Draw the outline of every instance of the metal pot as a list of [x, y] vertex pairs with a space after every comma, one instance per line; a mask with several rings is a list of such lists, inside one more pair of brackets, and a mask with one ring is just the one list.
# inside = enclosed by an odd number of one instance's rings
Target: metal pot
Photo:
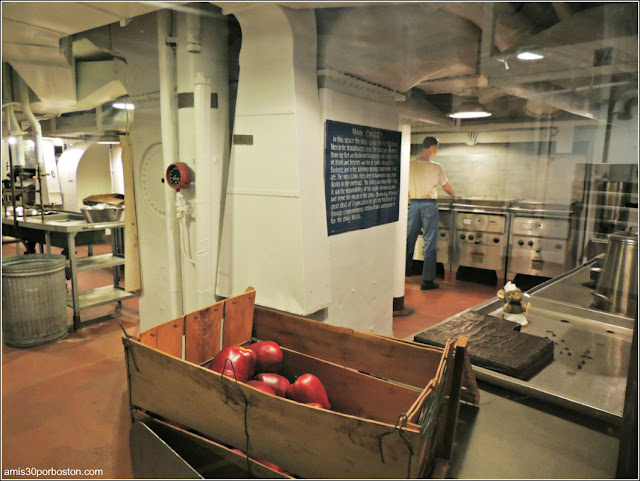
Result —
[[638, 234], [630, 232], [617, 232], [610, 234], [603, 266], [596, 285], [596, 290], [591, 292], [594, 298], [594, 307], [611, 312], [633, 317], [637, 314], [638, 292]]
[[100, 204], [92, 206], [84, 206], [80, 208], [85, 220], [89, 223], [122, 222], [124, 218], [124, 206], [116, 206], [105, 204]]

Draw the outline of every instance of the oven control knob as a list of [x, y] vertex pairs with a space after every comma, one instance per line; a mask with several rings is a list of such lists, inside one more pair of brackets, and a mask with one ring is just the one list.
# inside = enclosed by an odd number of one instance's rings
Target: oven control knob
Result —
[[499, 243], [500, 241], [501, 240], [497, 237], [494, 237], [493, 240], [494, 243]]
[[530, 240], [527, 244], [531, 247], [534, 245], [534, 242]]
[[464, 240], [466, 236], [464, 235], [466, 234], [462, 234], [459, 236], [461, 237], [459, 238]]
[[440, 233], [440, 237], [445, 237], [446, 235], [446, 233], [442, 232]]
[[524, 245], [524, 241], [523, 240], [519, 240], [518, 243], [518, 245], [522, 246]]
[[474, 238], [474, 236], [473, 235], [469, 235], [468, 238], [469, 240], [473, 240]]

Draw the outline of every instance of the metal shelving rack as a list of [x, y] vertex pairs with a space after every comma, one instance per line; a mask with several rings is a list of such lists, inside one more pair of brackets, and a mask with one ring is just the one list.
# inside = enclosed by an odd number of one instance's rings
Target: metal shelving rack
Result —
[[[125, 265], [125, 259], [119, 244], [120, 235], [124, 228], [124, 222], [87, 223], [81, 214], [63, 213], [52, 215], [48, 215], [44, 221], [37, 217], [19, 217], [15, 219], [11, 216], [3, 216], [2, 223], [9, 229], [15, 225], [25, 230], [30, 229], [44, 231], [46, 253], [51, 253], [51, 232], [59, 232], [65, 234], [68, 253], [67, 267], [70, 271], [71, 283], [71, 291], [67, 296], [67, 305], [73, 309], [73, 317], [74, 331], [80, 327], [81, 320], [80, 311], [87, 309], [114, 302], [119, 303], [123, 300], [138, 296], [136, 292], [129, 292], [119, 286], [120, 280], [120, 266]], [[112, 253], [77, 258], [75, 252], [77, 235], [83, 232], [98, 231], [111, 229]], [[81, 292], [78, 286], [78, 273], [91, 270], [110, 267], [113, 271], [113, 284]]]

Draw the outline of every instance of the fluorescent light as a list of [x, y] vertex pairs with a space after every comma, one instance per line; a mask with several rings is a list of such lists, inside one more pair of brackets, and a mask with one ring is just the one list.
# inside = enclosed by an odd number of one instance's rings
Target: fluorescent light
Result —
[[118, 141], [99, 141], [96, 143], [106, 145], [113, 145], [120, 144], [120, 142]]
[[135, 108], [134, 104], [125, 102], [114, 102], [112, 105], [114, 108], [126, 110], [134, 110]]
[[483, 118], [488, 117], [492, 115], [491, 113], [484, 111], [486, 112], [458, 112], [450, 114], [449, 113], [449, 117], [456, 119], [464, 119]]
[[544, 58], [544, 55], [540, 51], [533, 47], [523, 47], [518, 50], [517, 57], [520, 60], [526, 61], [537, 60]]
[[449, 117], [456, 119], [465, 119], [484, 118], [493, 115], [489, 112], [477, 102], [472, 100], [468, 100], [463, 102], [455, 111], [449, 114]]

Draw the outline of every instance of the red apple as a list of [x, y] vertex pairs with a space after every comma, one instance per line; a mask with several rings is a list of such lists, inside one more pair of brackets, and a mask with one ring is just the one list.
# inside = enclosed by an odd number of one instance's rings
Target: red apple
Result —
[[255, 370], [256, 358], [254, 352], [250, 349], [239, 346], [229, 346], [220, 351], [208, 365], [211, 370], [236, 379], [241, 382], [245, 382], [253, 377]]
[[267, 372], [271, 372], [276, 373], [280, 371], [282, 365], [283, 355], [279, 345], [273, 341], [260, 341], [248, 346], [256, 355], [256, 373]]
[[252, 380], [247, 382], [247, 385], [251, 386], [268, 394], [274, 395], [275, 396], [276, 395], [273, 389], [266, 383], [261, 381], [256, 380]]
[[284, 377], [280, 375], [275, 373], [266, 372], [264, 373], [260, 373], [255, 376], [254, 380], [263, 382], [271, 387], [277, 396], [281, 397], [285, 397], [287, 390], [290, 386], [290, 382]]
[[316, 402], [322, 405], [326, 409], [330, 409], [331, 405], [329, 402], [325, 388], [319, 379], [314, 375], [307, 373], [299, 377], [288, 389], [286, 397], [295, 401], [303, 403], [307, 403]]

